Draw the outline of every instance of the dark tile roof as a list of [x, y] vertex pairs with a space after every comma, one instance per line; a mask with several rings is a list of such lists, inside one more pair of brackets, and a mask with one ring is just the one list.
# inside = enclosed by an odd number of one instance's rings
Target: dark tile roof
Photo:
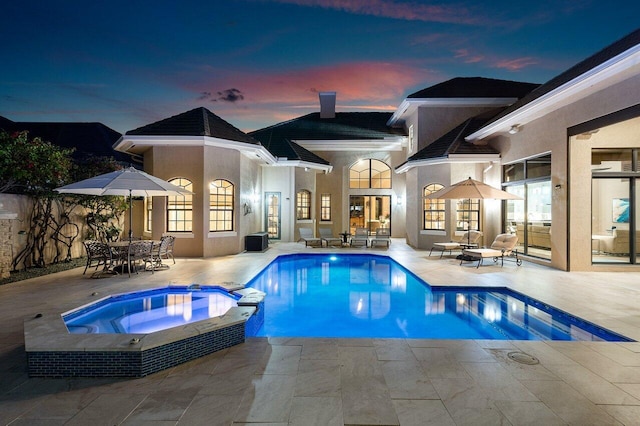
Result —
[[458, 77], [424, 89], [409, 95], [407, 99], [416, 98], [521, 98], [539, 86], [539, 84], [512, 81], [478, 77]]
[[286, 158], [289, 160], [299, 160], [301, 161], [319, 164], [329, 165], [330, 163], [312, 152], [293, 142], [287, 139], [276, 139], [278, 140], [273, 140], [263, 145], [270, 151], [272, 155], [282, 158]]
[[404, 135], [403, 130], [389, 127], [385, 124], [393, 114], [382, 112], [346, 112], [336, 113], [335, 118], [320, 118], [320, 114], [316, 112], [249, 133], [252, 136], [266, 145], [268, 142], [280, 139], [299, 140], [346, 140], [381, 139], [392, 136]]
[[112, 145], [120, 138], [121, 134], [101, 123], [92, 122], [86, 123], [60, 122], [14, 122], [0, 116], [0, 127], [8, 132], [23, 131], [28, 131], [30, 137], [39, 137], [43, 140], [64, 148], [75, 148], [76, 150], [72, 156], [76, 159], [82, 159], [92, 155], [113, 157], [117, 160], [130, 163], [131, 159], [128, 155], [113, 150]]
[[259, 140], [274, 156], [326, 165], [330, 163], [292, 141], [293, 140], [324, 140], [341, 141], [371, 139], [381, 139], [392, 136], [404, 135], [402, 129], [389, 128], [386, 124], [392, 113], [372, 112], [343, 112], [336, 114], [335, 118], [320, 118], [320, 113], [313, 113], [249, 133], [253, 137]]
[[235, 127], [203, 107], [200, 107], [159, 121], [127, 132], [126, 135], [159, 136], [206, 136], [228, 140], [252, 144], [259, 144], [258, 141]]
[[489, 122], [487, 124], [495, 121], [503, 117], [548, 93], [568, 82], [580, 76], [640, 43], [640, 28], [626, 36], [601, 50], [545, 83], [540, 86], [506, 109]]
[[497, 111], [493, 110], [468, 119], [447, 133], [413, 155], [408, 158], [406, 162], [401, 165], [415, 161], [441, 158], [445, 158], [455, 154], [479, 155], [486, 154], [500, 154], [497, 150], [488, 145], [475, 145], [465, 141], [465, 137], [480, 128], [491, 118], [496, 115]]

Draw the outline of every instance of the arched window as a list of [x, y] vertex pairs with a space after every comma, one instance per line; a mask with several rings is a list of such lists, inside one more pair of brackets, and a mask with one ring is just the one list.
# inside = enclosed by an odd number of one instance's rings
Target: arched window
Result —
[[441, 230], [445, 229], [445, 199], [428, 199], [427, 196], [443, 188], [443, 185], [434, 183], [425, 186], [423, 190], [423, 229], [428, 230]]
[[[167, 228], [168, 232], [192, 232], [192, 194], [183, 194], [185, 195], [171, 196], [167, 197]], [[171, 183], [187, 190], [192, 191], [192, 183], [190, 180], [183, 178], [176, 178], [169, 181]]]
[[363, 159], [351, 166], [349, 173], [349, 187], [353, 189], [362, 188], [389, 189], [391, 188], [391, 168], [382, 161], [374, 159]]
[[219, 179], [213, 181], [210, 185], [210, 199], [209, 228], [210, 232], [233, 231], [234, 203], [234, 185], [228, 181], [223, 179]]
[[296, 195], [296, 216], [298, 220], [307, 220], [311, 219], [311, 195], [310, 191], [306, 190], [300, 190]]

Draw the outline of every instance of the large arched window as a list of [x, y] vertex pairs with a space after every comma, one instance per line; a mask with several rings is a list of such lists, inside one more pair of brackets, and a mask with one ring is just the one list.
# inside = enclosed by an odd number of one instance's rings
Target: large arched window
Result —
[[[191, 232], [193, 219], [192, 214], [192, 194], [183, 194], [185, 195], [171, 196], [167, 197], [167, 228], [168, 232]], [[192, 183], [190, 180], [183, 178], [176, 178], [169, 181], [170, 183], [183, 188], [189, 191], [192, 191]]]
[[210, 232], [233, 231], [234, 203], [234, 185], [228, 181], [223, 179], [219, 179], [213, 181], [210, 185], [210, 199], [209, 228]]
[[349, 187], [353, 189], [360, 188], [391, 189], [391, 168], [382, 161], [374, 159], [363, 159], [351, 166], [349, 173]]
[[310, 191], [306, 190], [300, 190], [296, 195], [296, 216], [298, 220], [307, 220], [311, 219], [311, 195]]
[[442, 184], [427, 184], [423, 189], [423, 229], [428, 230], [441, 230], [445, 229], [445, 199], [428, 199], [427, 196], [445, 187]]

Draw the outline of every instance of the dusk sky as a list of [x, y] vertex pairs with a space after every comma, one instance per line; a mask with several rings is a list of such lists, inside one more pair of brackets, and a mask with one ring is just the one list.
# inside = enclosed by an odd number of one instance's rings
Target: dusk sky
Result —
[[244, 131], [254, 130], [320, 109], [317, 91], [337, 91], [337, 111], [393, 111], [408, 94], [452, 78], [478, 76], [536, 83], [542, 83], [638, 28], [640, 5], [636, 0], [505, 1], [317, 0], [152, 1], [144, 0], [110, 1], [4, 1], [0, 15], [0, 115], [14, 121], [50, 121], [101, 122], [120, 133], [202, 106]]

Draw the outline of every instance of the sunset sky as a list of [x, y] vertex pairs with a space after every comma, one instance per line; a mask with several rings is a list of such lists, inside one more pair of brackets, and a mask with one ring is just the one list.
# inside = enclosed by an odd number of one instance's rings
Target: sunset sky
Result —
[[251, 131], [319, 109], [317, 91], [336, 91], [338, 111], [393, 111], [408, 94], [457, 76], [477, 76], [538, 83], [544, 82], [638, 28], [640, 5], [637, 1], [566, 0], [510, 1], [322, 0], [146, 1], [27, 1], [4, 2], [0, 16], [0, 115], [14, 121], [48, 121], [101, 122], [121, 133], [202, 105], [242, 130]]

